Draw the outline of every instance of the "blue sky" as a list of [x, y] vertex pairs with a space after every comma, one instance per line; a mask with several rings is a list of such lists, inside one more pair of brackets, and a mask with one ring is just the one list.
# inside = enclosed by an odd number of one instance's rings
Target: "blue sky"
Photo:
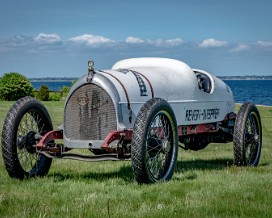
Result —
[[104, 69], [109, 68], [120, 59], [136, 57], [167, 57], [184, 61], [192, 67], [206, 70], [220, 76], [227, 75], [272, 75], [272, 0], [266, 0], [137, 0], [132, 1], [126, 0], [79, 0], [75, 1], [53, 0], [29, 0], [25, 1], [17, 0], [1, 1], [0, 14], [0, 76], [8, 72], [18, 72], [28, 77], [78, 77], [87, 72], [87, 60], [92, 59], [95, 63], [95, 69]]

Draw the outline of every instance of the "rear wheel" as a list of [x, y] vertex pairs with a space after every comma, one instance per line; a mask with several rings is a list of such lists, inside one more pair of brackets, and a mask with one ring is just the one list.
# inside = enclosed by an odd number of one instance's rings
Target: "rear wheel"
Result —
[[233, 139], [234, 147], [234, 163], [239, 166], [256, 166], [258, 165], [261, 153], [262, 141], [262, 129], [260, 116], [258, 110], [254, 104], [250, 103], [244, 103], [241, 107], [238, 113], [235, 123]]
[[36, 99], [29, 97], [25, 97], [18, 100], [10, 109], [5, 119], [2, 134], [2, 149], [3, 161], [10, 176], [20, 179], [36, 176], [45, 176], [48, 172], [51, 165], [52, 159], [48, 158], [45, 156], [36, 152], [35, 146], [41, 137], [47, 132], [53, 129], [51, 119], [45, 107]]
[[172, 108], [164, 99], [154, 98], [145, 103], [138, 114], [134, 126], [132, 138], [131, 155], [133, 171], [137, 182], [142, 183], [150, 183], [169, 180], [172, 177], [177, 157], [178, 149], [178, 137], [176, 120]]

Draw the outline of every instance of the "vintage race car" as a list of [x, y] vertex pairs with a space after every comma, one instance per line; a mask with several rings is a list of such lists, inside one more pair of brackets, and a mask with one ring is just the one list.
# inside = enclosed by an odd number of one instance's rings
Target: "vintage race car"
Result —
[[[234, 147], [234, 163], [238, 165], [257, 166], [260, 158], [262, 142], [262, 132], [260, 116], [256, 107], [251, 103], [244, 103], [237, 114], [235, 114], [235, 104], [232, 91], [225, 83], [210, 73], [205, 71], [191, 68], [183, 62], [171, 59], [161, 58], [136, 58], [119, 61], [110, 70], [94, 70], [92, 60], [88, 64], [88, 73], [78, 80], [71, 89], [65, 103], [63, 125], [57, 130], [53, 130], [51, 119], [45, 107], [37, 99], [26, 97], [20, 99], [12, 106], [7, 115], [3, 126], [2, 139], [2, 151], [4, 163], [10, 176], [21, 179], [32, 176], [45, 176], [48, 172], [53, 158], [62, 158], [89, 161], [122, 160], [131, 159], [133, 171], [136, 181], [140, 183], [150, 183], [168, 180], [172, 177], [177, 159], [178, 148], [197, 150], [205, 148], [209, 143], [225, 143], [233, 141]], [[89, 149], [92, 153], [84, 155], [71, 152], [71, 150], [80, 148]], [[63, 139], [63, 144], [55, 143], [55, 139]]]

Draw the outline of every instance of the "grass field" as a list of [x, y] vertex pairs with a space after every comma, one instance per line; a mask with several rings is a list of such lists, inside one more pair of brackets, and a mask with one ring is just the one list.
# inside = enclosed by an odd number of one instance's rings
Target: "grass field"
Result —
[[[177, 166], [172, 180], [166, 183], [147, 185], [138, 185], [133, 178], [130, 162], [103, 162], [89, 163], [70, 160], [54, 160], [48, 175], [44, 178], [37, 178], [21, 181], [9, 178], [0, 156], [0, 217], [136, 217], [272, 217], [272, 197], [271, 193], [272, 181], [272, 152], [270, 146], [272, 139], [272, 107], [259, 107], [262, 119], [263, 131], [263, 145], [261, 158], [259, 166], [255, 168], [243, 167], [237, 167], [233, 165], [233, 152], [232, 143], [226, 144], [212, 144], [200, 151], [185, 151], [180, 148]], [[63, 102], [45, 102], [56, 128], [62, 123]], [[0, 102], [0, 114], [1, 132], [5, 115], [12, 102]]]

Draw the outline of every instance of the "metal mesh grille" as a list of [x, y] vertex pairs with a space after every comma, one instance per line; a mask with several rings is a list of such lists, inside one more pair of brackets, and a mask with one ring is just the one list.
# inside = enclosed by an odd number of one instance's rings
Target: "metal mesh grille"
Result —
[[73, 140], [102, 140], [106, 137], [109, 132], [117, 129], [116, 114], [113, 102], [107, 92], [98, 86], [93, 84], [87, 84], [78, 88], [70, 97], [66, 106], [64, 116], [64, 133], [67, 138]]

